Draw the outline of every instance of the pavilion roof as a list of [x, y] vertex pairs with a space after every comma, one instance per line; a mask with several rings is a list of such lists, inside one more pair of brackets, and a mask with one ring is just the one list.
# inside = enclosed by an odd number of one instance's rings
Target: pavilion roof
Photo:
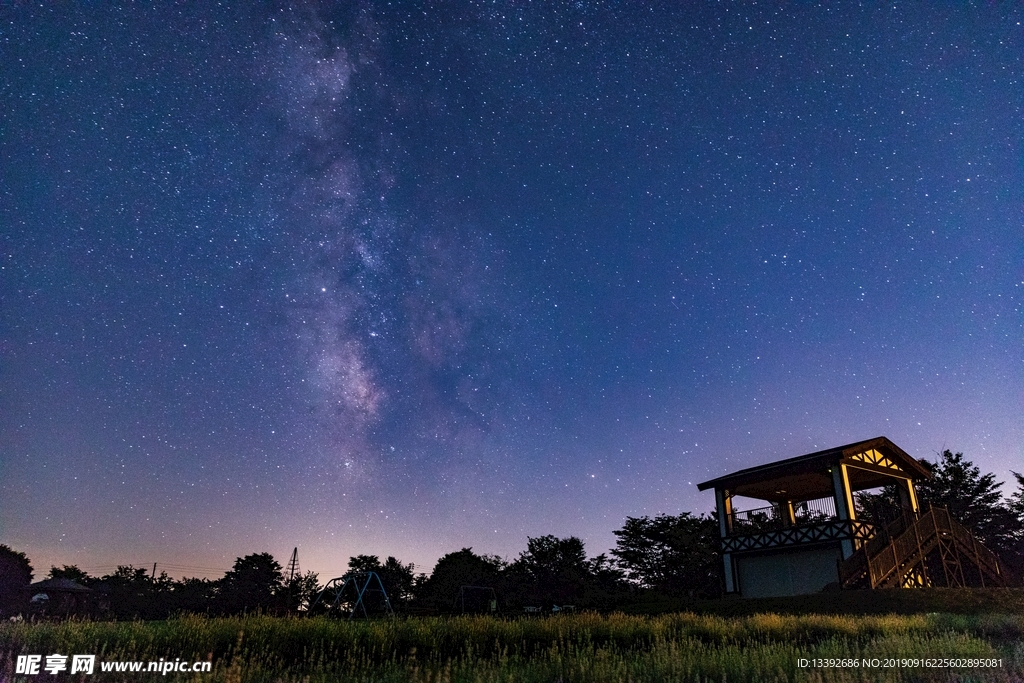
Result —
[[[931, 473], [919, 462], [885, 437], [881, 436], [876, 438], [844, 445], [745, 469], [697, 484], [700, 491], [712, 488], [728, 490], [731, 494], [772, 501], [793, 500], [810, 500], [831, 495], [833, 486], [829, 470], [842, 462], [856, 467], [856, 474], [850, 476], [851, 490], [871, 489], [892, 482], [892, 476], [901, 476], [912, 479], [931, 478]], [[851, 461], [854, 456], [874, 450], [899, 469], [888, 469], [874, 466], [870, 463]]]

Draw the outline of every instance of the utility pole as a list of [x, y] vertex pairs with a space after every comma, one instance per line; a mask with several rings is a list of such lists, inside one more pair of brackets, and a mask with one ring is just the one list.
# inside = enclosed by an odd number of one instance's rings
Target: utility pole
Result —
[[299, 576], [299, 564], [297, 547], [295, 547], [288, 564], [288, 579], [287, 583], [288, 591], [288, 604], [287, 608], [289, 613], [295, 605], [294, 587], [293, 579]]
[[288, 565], [289, 576], [288, 577], [289, 584], [293, 578], [299, 575], [299, 564], [297, 547], [295, 547]]

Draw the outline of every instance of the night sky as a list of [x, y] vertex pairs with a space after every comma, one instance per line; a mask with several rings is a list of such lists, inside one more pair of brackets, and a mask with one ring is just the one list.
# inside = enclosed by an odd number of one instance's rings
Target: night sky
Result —
[[301, 569], [338, 577], [352, 554], [394, 555], [428, 572], [439, 555], [465, 547], [514, 559], [531, 535], [579, 536], [592, 556], [609, 549], [626, 516], [709, 511], [714, 498], [695, 483], [744, 467], [884, 434], [916, 458], [950, 447], [1004, 481], [1024, 467], [1024, 13], [1020, 5], [761, 6], [568, 2], [337, 3], [316, 10], [203, 4], [123, 8], [3, 3], [0, 18], [0, 541], [29, 554], [39, 579], [54, 564], [76, 564], [96, 575], [128, 562], [180, 575], [219, 576], [240, 555], [268, 550], [283, 564], [298, 545]]

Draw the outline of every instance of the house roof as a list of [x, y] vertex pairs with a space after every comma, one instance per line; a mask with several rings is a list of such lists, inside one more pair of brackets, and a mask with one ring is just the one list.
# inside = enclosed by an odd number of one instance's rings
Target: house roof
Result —
[[[912, 479], [931, 478], [931, 474], [923, 465], [885, 437], [870, 439], [748, 468], [698, 484], [698, 489], [702, 491], [712, 488], [729, 490], [731, 494], [772, 501], [797, 500], [810, 500], [831, 495], [833, 485], [829, 469], [841, 463], [855, 466], [850, 471], [851, 490], [864, 490], [892, 483], [894, 476]], [[869, 462], [853, 460], [856, 456], [872, 451], [877, 452], [896, 468], [876, 467]]]
[[90, 592], [92, 590], [70, 579], [64, 578], [50, 578], [28, 585], [24, 590], [35, 592], [52, 592], [56, 593], [63, 592], [71, 592], [75, 593]]

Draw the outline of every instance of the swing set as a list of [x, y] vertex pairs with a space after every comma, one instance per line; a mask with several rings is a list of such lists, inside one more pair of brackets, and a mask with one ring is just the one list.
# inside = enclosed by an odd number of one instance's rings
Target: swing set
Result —
[[376, 572], [368, 571], [366, 572], [355, 572], [333, 579], [326, 584], [310, 607], [308, 613], [313, 614], [320, 611], [330, 614], [344, 614], [347, 610], [347, 618], [351, 620], [361, 611], [363, 618], [380, 615], [394, 616], [394, 612], [383, 583]]

